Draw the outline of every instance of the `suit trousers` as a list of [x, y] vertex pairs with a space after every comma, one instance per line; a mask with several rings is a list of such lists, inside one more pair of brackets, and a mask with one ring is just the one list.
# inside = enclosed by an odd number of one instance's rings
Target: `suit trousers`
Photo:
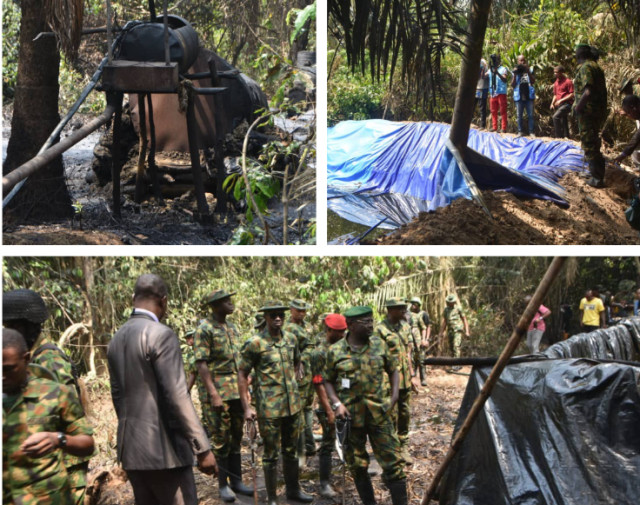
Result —
[[128, 470], [127, 474], [133, 488], [136, 505], [198, 505], [195, 482], [192, 467], [187, 466], [172, 469], [150, 470]]

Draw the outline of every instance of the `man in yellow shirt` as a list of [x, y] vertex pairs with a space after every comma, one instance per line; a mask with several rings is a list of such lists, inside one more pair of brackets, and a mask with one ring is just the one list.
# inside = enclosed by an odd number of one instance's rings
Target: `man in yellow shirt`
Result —
[[588, 332], [601, 328], [606, 328], [605, 313], [605, 308], [601, 298], [597, 294], [597, 290], [587, 290], [584, 298], [581, 300], [579, 308], [580, 310], [580, 324], [583, 331]]

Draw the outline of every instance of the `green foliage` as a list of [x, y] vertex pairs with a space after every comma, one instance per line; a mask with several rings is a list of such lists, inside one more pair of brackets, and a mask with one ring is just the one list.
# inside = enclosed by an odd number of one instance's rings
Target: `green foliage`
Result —
[[[254, 160], [248, 160], [247, 172], [247, 176], [249, 180], [250, 188], [259, 211], [263, 214], [267, 211], [267, 207], [269, 199], [276, 195], [280, 189], [280, 184], [273, 174], [266, 170], [261, 162]], [[227, 177], [223, 184], [223, 188], [228, 192], [233, 192], [234, 198], [239, 201], [246, 200], [247, 204], [247, 209], [246, 216], [248, 221], [252, 223], [254, 210], [252, 208], [252, 203], [250, 199], [247, 195], [245, 181], [241, 174], [235, 173]]]
[[[79, 97], [80, 93], [89, 82], [92, 76], [84, 76], [77, 70], [70, 66], [64, 58], [61, 57], [59, 79], [59, 109], [63, 114], [70, 109]], [[97, 91], [92, 91], [77, 111], [81, 114], [91, 113], [98, 114], [102, 112], [106, 106], [105, 94]]]
[[3, 105], [11, 101], [14, 95], [17, 77], [18, 57], [19, 46], [18, 41], [21, 15], [19, 3], [10, 0], [3, 2], [2, 7], [3, 28], [2, 31], [2, 45]]
[[316, 2], [315, 2], [301, 10], [299, 9], [293, 9], [288, 13], [287, 18], [288, 22], [292, 15], [296, 16], [294, 25], [294, 29], [290, 37], [290, 43], [293, 44], [294, 40], [300, 35], [301, 35], [307, 23], [312, 23], [316, 18]]

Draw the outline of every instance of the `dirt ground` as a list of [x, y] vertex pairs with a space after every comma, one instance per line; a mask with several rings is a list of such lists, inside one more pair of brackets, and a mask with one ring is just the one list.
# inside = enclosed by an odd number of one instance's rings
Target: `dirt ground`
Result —
[[[443, 459], [450, 443], [454, 425], [468, 379], [469, 366], [456, 373], [449, 373], [439, 366], [428, 369], [428, 387], [412, 397], [412, 413], [410, 435], [410, 452], [415, 461], [413, 465], [406, 467], [409, 502], [415, 504], [421, 500], [438, 466]], [[91, 413], [89, 418], [93, 422], [98, 451], [91, 463], [90, 474], [92, 505], [134, 505], [133, 493], [124, 473], [115, 464], [115, 442], [117, 422], [108, 391], [103, 386], [90, 392]], [[313, 456], [301, 471], [301, 486], [304, 491], [315, 496], [314, 504], [329, 505], [335, 502], [317, 496], [318, 456]], [[219, 505], [223, 503], [218, 496], [217, 481], [195, 470], [200, 505]], [[381, 481], [379, 465], [373, 459], [370, 471], [375, 469], [378, 473], [372, 479], [378, 503], [382, 505], [391, 505], [391, 499], [388, 491]], [[242, 449], [244, 482], [251, 486], [250, 448], [246, 442]], [[355, 505], [360, 503], [353, 483], [347, 472], [345, 492], [345, 505]], [[342, 492], [342, 468], [334, 452], [332, 483], [337, 492]], [[267, 498], [259, 460], [262, 450], [258, 448], [257, 482], [260, 502]], [[236, 503], [251, 505], [254, 500], [250, 497], [238, 497]], [[290, 503], [284, 499], [284, 483], [280, 482], [279, 489], [280, 503]], [[194, 403], [199, 409], [199, 402], [194, 391]], [[321, 432], [316, 421], [316, 434]], [[298, 502], [289, 502], [294, 505]]]
[[520, 198], [508, 192], [483, 191], [482, 195], [492, 215], [492, 220], [474, 201], [459, 199], [448, 206], [431, 213], [421, 213], [418, 218], [389, 235], [376, 239], [375, 244], [399, 244], [406, 245], [429, 244], [452, 244], [513, 245], [517, 244], [576, 245], [611, 245], [640, 243], [640, 234], [627, 223], [624, 214], [633, 193], [633, 179], [640, 174], [621, 170], [611, 165], [607, 169], [605, 179], [606, 189], [591, 188], [582, 177], [573, 172], [562, 178], [559, 183], [567, 190], [566, 198], [570, 205], [567, 209], [549, 201]]

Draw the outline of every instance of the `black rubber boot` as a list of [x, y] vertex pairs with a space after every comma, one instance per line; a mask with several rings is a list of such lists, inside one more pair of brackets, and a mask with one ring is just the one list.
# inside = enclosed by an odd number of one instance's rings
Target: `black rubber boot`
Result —
[[386, 484], [390, 492], [393, 505], [407, 505], [408, 501], [407, 494], [406, 479], [387, 482]]
[[229, 461], [228, 458], [219, 457], [217, 458], [218, 468], [218, 481], [220, 498], [225, 502], [233, 502], [236, 498], [235, 494], [228, 485], [228, 465]]
[[286, 487], [286, 494], [287, 498], [306, 503], [311, 503], [313, 500], [313, 496], [306, 494], [300, 489], [299, 478], [299, 469], [297, 460], [288, 460], [283, 458], [283, 470]]
[[371, 480], [367, 472], [358, 472], [354, 477], [354, 483], [358, 493], [363, 505], [376, 505], [375, 496]]
[[253, 489], [243, 484], [242, 477], [241, 454], [229, 454], [229, 479], [231, 488], [235, 493], [247, 496], [253, 496]]
[[421, 385], [423, 386], [427, 386], [427, 378], [426, 369], [424, 365], [421, 365], [419, 368], [419, 372], [421, 380]]
[[263, 467], [265, 479], [265, 485], [267, 493], [267, 505], [277, 505], [277, 464], [263, 464]]
[[330, 486], [331, 466], [331, 454], [325, 454], [321, 453], [319, 457], [319, 473], [320, 485], [319, 494], [323, 497], [332, 499], [338, 496], [337, 492]]

